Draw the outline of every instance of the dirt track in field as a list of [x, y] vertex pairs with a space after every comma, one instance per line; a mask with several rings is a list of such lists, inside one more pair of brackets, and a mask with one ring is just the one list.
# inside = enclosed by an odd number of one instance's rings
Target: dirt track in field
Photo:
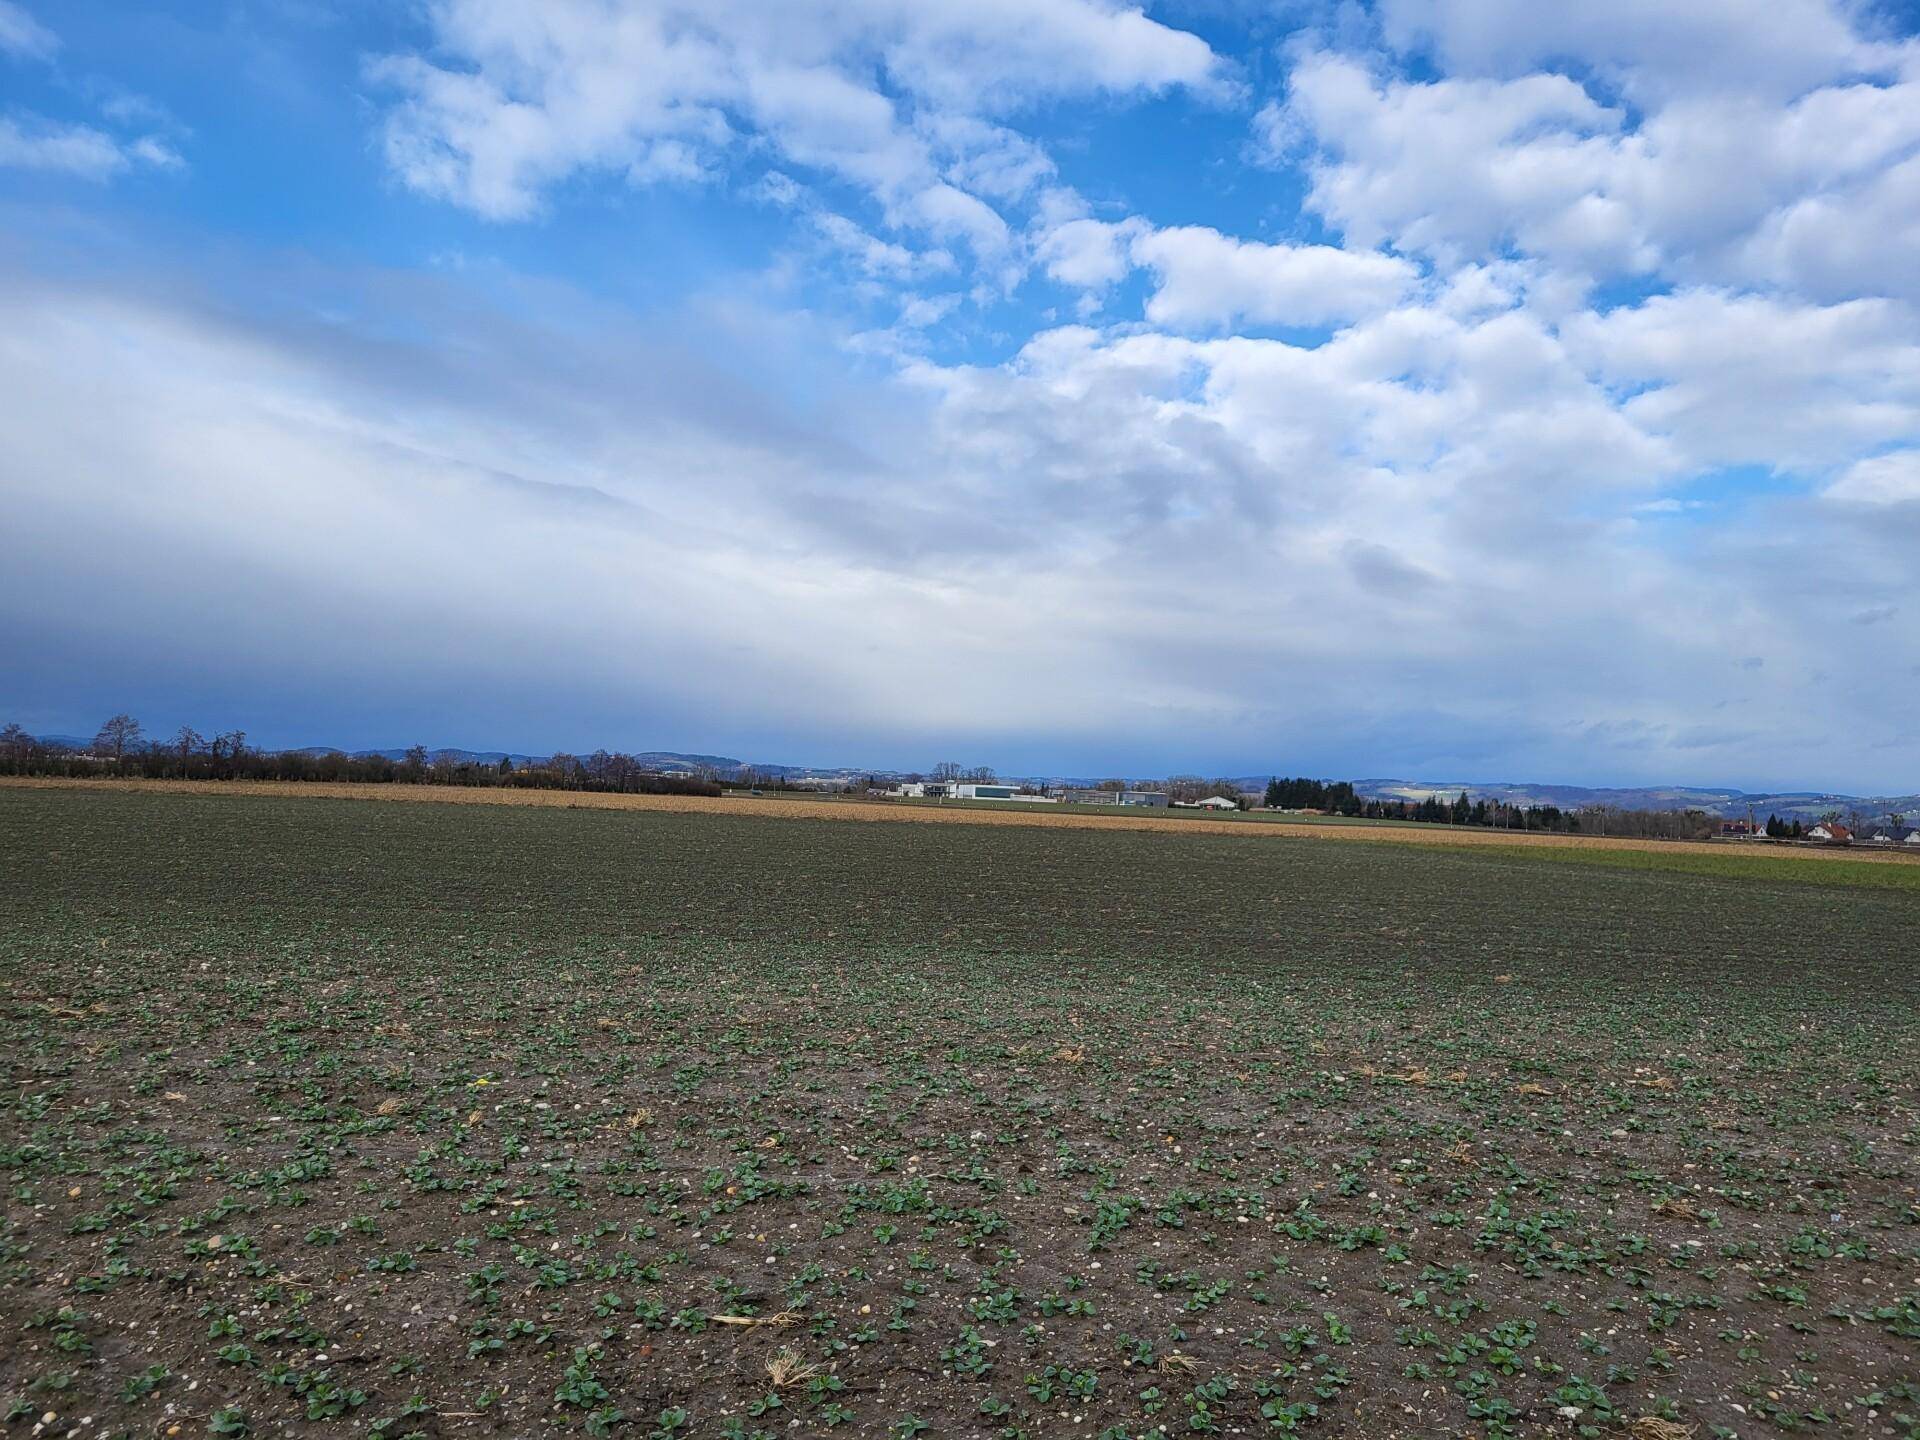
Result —
[[1033, 807], [1023, 810], [859, 800], [726, 796], [718, 798], [430, 785], [252, 781], [179, 781], [128, 779], [0, 778], [0, 788], [79, 788], [174, 793], [625, 810], [881, 823], [923, 823], [1119, 829], [1269, 838], [1307, 838], [1406, 844], [1522, 846], [1721, 855], [1761, 855], [1779, 860], [1842, 859], [1858, 863], [1913, 863], [1906, 855], [1816, 848], [1518, 833], [1433, 826], [1208, 818], [1141, 813], [1090, 814]]

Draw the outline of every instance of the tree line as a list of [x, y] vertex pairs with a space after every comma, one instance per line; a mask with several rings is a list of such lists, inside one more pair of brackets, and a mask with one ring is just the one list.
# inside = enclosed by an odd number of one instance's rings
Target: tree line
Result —
[[659, 772], [630, 754], [599, 750], [583, 756], [562, 752], [516, 766], [508, 756], [490, 764], [415, 745], [399, 758], [376, 754], [351, 755], [341, 751], [269, 750], [250, 745], [243, 730], [204, 734], [187, 725], [162, 740], [148, 737], [137, 719], [122, 713], [105, 721], [89, 746], [70, 746], [35, 738], [16, 723], [0, 728], [0, 774], [76, 778], [109, 776], [177, 780], [262, 780], [308, 782], [399, 783], [571, 790], [614, 793], [719, 796], [722, 792], [716, 776]]
[[1464, 791], [1449, 801], [1432, 795], [1417, 801], [1360, 797], [1351, 782], [1322, 780], [1305, 777], [1275, 777], [1269, 780], [1262, 801], [1269, 808], [1318, 811], [1347, 817], [1551, 833], [1605, 835], [1635, 838], [1699, 839], [1716, 835], [1720, 821], [1702, 810], [1628, 810], [1607, 806], [1589, 806], [1567, 809], [1550, 804], [1523, 806], [1488, 798], [1473, 799]]

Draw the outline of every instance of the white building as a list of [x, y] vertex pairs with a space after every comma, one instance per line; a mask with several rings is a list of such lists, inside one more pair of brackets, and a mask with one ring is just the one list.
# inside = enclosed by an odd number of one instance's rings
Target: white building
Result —
[[999, 783], [962, 782], [954, 787], [955, 798], [965, 799], [1042, 803], [1056, 803], [1048, 796], [1022, 793], [1019, 786]]

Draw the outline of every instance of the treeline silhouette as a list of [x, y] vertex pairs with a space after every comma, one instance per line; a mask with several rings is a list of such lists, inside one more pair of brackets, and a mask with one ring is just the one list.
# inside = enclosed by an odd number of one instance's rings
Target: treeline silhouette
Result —
[[1599, 806], [1565, 809], [1551, 804], [1522, 806], [1484, 798], [1473, 800], [1464, 791], [1450, 801], [1431, 796], [1415, 801], [1360, 797], [1351, 782], [1322, 780], [1305, 777], [1275, 777], [1268, 782], [1262, 802], [1270, 808], [1319, 811], [1348, 817], [1552, 833], [1606, 835], [1635, 838], [1694, 839], [1714, 836], [1721, 822], [1703, 810], [1629, 810]]
[[723, 792], [716, 776], [660, 772], [626, 753], [599, 750], [584, 756], [562, 752], [516, 766], [509, 757], [489, 763], [415, 746], [398, 759], [386, 755], [304, 750], [273, 751], [248, 745], [244, 732], [236, 730], [205, 736], [187, 726], [164, 740], [148, 739], [135, 719], [122, 714], [109, 720], [88, 746], [67, 745], [36, 738], [14, 723], [0, 730], [0, 774], [76, 778], [121, 777], [179, 780], [236, 780], [424, 784], [500, 788], [508, 787], [641, 794], [717, 796]]

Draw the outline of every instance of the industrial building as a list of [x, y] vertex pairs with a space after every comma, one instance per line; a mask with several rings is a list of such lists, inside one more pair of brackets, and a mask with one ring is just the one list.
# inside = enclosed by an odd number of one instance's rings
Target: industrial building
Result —
[[1000, 783], [961, 782], [953, 787], [954, 798], [1039, 803], [1056, 803], [1052, 797], [1030, 793], [1023, 793], [1019, 786]]
[[1068, 803], [1092, 805], [1108, 805], [1165, 808], [1169, 806], [1170, 798], [1167, 792], [1135, 790], [1070, 789], [1063, 797]]

